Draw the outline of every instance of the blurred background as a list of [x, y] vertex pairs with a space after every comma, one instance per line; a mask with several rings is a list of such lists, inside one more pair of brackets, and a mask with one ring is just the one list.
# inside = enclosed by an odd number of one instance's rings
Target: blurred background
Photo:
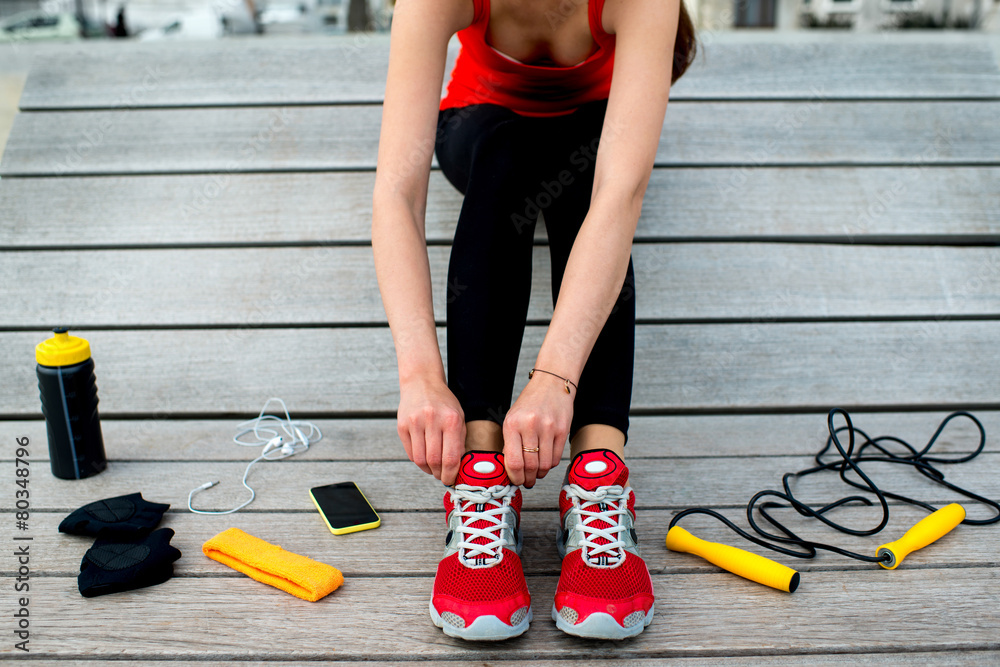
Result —
[[252, 34], [267, 35], [298, 33], [324, 33], [337, 34], [349, 31], [388, 31], [393, 3], [385, 0], [0, 0], [0, 18], [6, 38], [39, 39], [133, 38], [141, 40], [190, 38], [211, 39], [234, 35]]
[[[212, 39], [241, 34], [269, 35], [303, 33], [387, 32], [391, 23], [393, 0], [0, 0], [0, 40], [59, 40], [131, 38], [142, 40], [191, 38]], [[698, 30], [724, 30], [750, 28], [785, 30], [808, 30], [814, 27], [862, 31], [909, 29], [948, 29], [1000, 32], [1000, 0], [684, 0]]]

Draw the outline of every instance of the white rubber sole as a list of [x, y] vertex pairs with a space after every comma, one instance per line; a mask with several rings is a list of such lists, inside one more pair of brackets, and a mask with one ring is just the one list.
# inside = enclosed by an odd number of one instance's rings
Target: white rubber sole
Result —
[[500, 641], [521, 635], [527, 630], [532, 619], [532, 614], [530, 606], [524, 620], [516, 626], [511, 626], [492, 615], [479, 616], [473, 623], [465, 627], [460, 627], [450, 624], [443, 620], [433, 605], [433, 599], [429, 604], [430, 615], [435, 626], [442, 629], [445, 634], [449, 636], [471, 641]]
[[551, 615], [558, 628], [567, 634], [587, 638], [611, 640], [621, 640], [636, 636], [642, 632], [651, 622], [654, 614], [654, 607], [651, 607], [645, 618], [643, 623], [627, 628], [620, 625], [611, 615], [600, 612], [593, 613], [580, 623], [572, 625], [561, 616], [553, 604]]

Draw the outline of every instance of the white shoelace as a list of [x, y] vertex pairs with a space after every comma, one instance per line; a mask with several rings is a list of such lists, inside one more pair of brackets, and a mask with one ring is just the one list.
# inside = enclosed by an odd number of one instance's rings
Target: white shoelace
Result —
[[[507, 522], [507, 514], [513, 510], [510, 503], [518, 487], [511, 485], [495, 486], [487, 488], [458, 484], [451, 492], [453, 501], [457, 505], [454, 511], [461, 520], [458, 530], [461, 538], [459, 544], [459, 560], [465, 566], [474, 568], [489, 567], [499, 563], [503, 557], [503, 529], [514, 527]], [[483, 520], [489, 524], [486, 528], [473, 528], [472, 524]], [[483, 544], [476, 544], [471, 541], [478, 538], [484, 538], [490, 541]], [[462, 510], [468, 504], [482, 509]]]
[[[618, 518], [627, 513], [627, 501], [631, 491], [630, 487], [612, 486], [602, 487], [594, 491], [588, 491], [575, 484], [567, 484], [563, 489], [572, 502], [574, 506], [569, 510], [581, 518], [579, 526], [583, 535], [582, 544], [584, 560], [593, 567], [613, 568], [624, 562], [625, 556], [624, 548], [626, 544], [619, 535], [627, 529]], [[591, 506], [595, 504], [606, 509], [596, 511], [582, 508], [582, 503]], [[592, 525], [599, 522], [610, 525], [607, 529]], [[595, 540], [601, 538], [608, 541], [599, 545]]]

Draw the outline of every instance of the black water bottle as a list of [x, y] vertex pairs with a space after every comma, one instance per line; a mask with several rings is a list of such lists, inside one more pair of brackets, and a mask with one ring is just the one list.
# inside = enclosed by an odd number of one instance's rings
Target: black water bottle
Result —
[[54, 475], [62, 479], [81, 479], [95, 475], [106, 469], [107, 464], [97, 405], [98, 401], [94, 366], [88, 341], [68, 335], [66, 327], [58, 327], [53, 330], [55, 335], [36, 346], [37, 373], [43, 414], [46, 422], [51, 468]]

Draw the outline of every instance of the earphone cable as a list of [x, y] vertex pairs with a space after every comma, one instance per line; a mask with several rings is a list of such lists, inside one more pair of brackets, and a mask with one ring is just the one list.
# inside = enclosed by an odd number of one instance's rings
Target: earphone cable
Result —
[[[254, 501], [256, 493], [247, 481], [251, 468], [260, 461], [275, 461], [290, 457], [309, 449], [310, 445], [322, 439], [322, 433], [319, 428], [310, 422], [293, 420], [283, 400], [273, 396], [267, 400], [257, 417], [243, 422], [237, 426], [237, 432], [233, 439], [236, 444], [242, 446], [263, 446], [261, 453], [247, 464], [242, 479], [242, 485], [251, 492], [250, 498], [238, 506], [228, 510], [202, 510], [193, 508], [192, 499], [195, 494], [219, 484], [218, 481], [209, 482], [193, 489], [189, 493], [187, 505], [190, 512], [199, 514], [216, 515], [230, 514], [238, 511]], [[285, 415], [284, 419], [276, 415], [266, 414], [271, 401], [278, 401]], [[287, 441], [277, 430], [263, 426], [272, 422], [276, 423], [289, 438]], [[251, 442], [240, 439], [252, 432], [258, 440]]]

